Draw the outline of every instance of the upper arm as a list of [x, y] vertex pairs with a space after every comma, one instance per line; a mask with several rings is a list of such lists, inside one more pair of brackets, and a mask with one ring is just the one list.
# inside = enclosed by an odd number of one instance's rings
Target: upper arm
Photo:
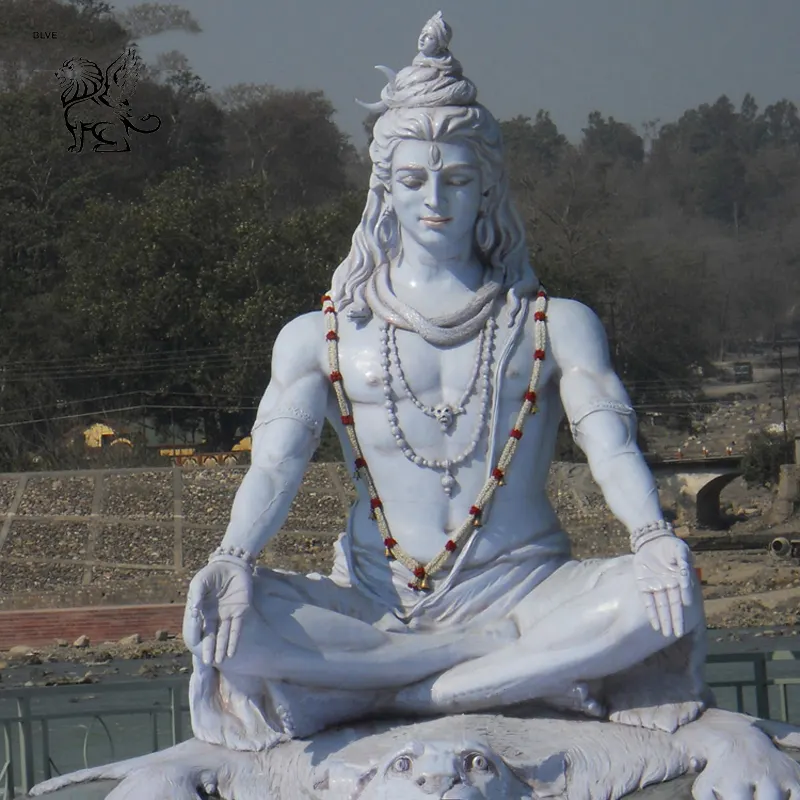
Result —
[[[597, 411], [610, 410], [622, 422], [620, 415], [634, 419], [628, 394], [612, 367], [606, 335], [601, 322], [593, 311], [577, 301], [556, 299], [548, 310], [550, 344], [560, 377], [560, 394], [565, 413], [574, 433], [575, 427], [589, 415]], [[611, 424], [605, 419], [604, 424]]]
[[273, 348], [270, 382], [260, 403], [252, 434], [252, 452], [253, 462], [268, 460], [273, 461], [307, 452], [309, 457], [317, 445], [325, 419], [330, 383], [318, 358], [325, 338], [320, 311], [295, 318], [280, 331]]

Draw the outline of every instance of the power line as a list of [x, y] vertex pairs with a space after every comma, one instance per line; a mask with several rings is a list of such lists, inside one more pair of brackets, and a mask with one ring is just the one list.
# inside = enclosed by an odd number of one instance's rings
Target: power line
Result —
[[[222, 411], [226, 409], [220, 406], [198, 405], [187, 406], [167, 405], [140, 404], [118, 408], [101, 410], [27, 420], [0, 423], [0, 428], [10, 428], [36, 424], [104, 416], [112, 416], [128, 411], [167, 410], [195, 410]], [[258, 406], [242, 406], [236, 405], [236, 411], [257, 411]]]

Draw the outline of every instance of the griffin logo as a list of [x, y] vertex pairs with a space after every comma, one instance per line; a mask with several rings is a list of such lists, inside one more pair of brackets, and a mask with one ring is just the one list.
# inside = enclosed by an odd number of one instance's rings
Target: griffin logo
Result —
[[93, 148], [94, 152], [127, 152], [131, 150], [128, 138], [131, 131], [147, 134], [157, 131], [161, 125], [161, 119], [153, 114], [138, 118], [134, 117], [128, 101], [135, 91], [141, 65], [140, 59], [133, 49], [129, 50], [110, 64], [104, 74], [96, 63], [82, 58], [70, 58], [54, 73], [62, 90], [61, 99], [66, 127], [73, 136], [74, 143], [68, 147], [69, 152], [79, 152], [83, 150], [85, 132], [90, 132], [97, 141]]

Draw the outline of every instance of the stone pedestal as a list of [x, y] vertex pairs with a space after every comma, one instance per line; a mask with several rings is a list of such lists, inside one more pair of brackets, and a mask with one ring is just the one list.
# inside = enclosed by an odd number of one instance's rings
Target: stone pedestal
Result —
[[263, 752], [235, 751], [193, 739], [161, 752], [56, 778], [35, 788], [30, 795], [65, 800], [199, 800], [204, 797], [232, 800], [416, 800], [469, 797], [473, 800], [560, 798], [564, 800], [608, 800], [613, 797], [632, 797], [641, 800], [690, 800], [694, 784], [699, 795], [731, 800], [770, 798], [779, 790], [800, 791], [800, 771], [794, 750], [780, 751], [772, 741], [791, 749], [800, 745], [800, 732], [790, 726], [714, 709], [672, 734], [576, 717], [484, 714], [459, 715], [414, 722], [376, 721], [326, 731], [304, 740], [287, 740]]

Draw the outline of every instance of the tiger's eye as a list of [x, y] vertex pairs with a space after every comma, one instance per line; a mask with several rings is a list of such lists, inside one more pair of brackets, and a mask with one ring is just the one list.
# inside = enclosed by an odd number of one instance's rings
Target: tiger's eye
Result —
[[465, 766], [468, 771], [489, 772], [492, 768], [492, 764], [485, 756], [479, 753], [470, 753], [465, 758]]
[[392, 765], [392, 769], [398, 772], [408, 772], [411, 768], [412, 764], [411, 759], [407, 756], [401, 756], [395, 760]]

